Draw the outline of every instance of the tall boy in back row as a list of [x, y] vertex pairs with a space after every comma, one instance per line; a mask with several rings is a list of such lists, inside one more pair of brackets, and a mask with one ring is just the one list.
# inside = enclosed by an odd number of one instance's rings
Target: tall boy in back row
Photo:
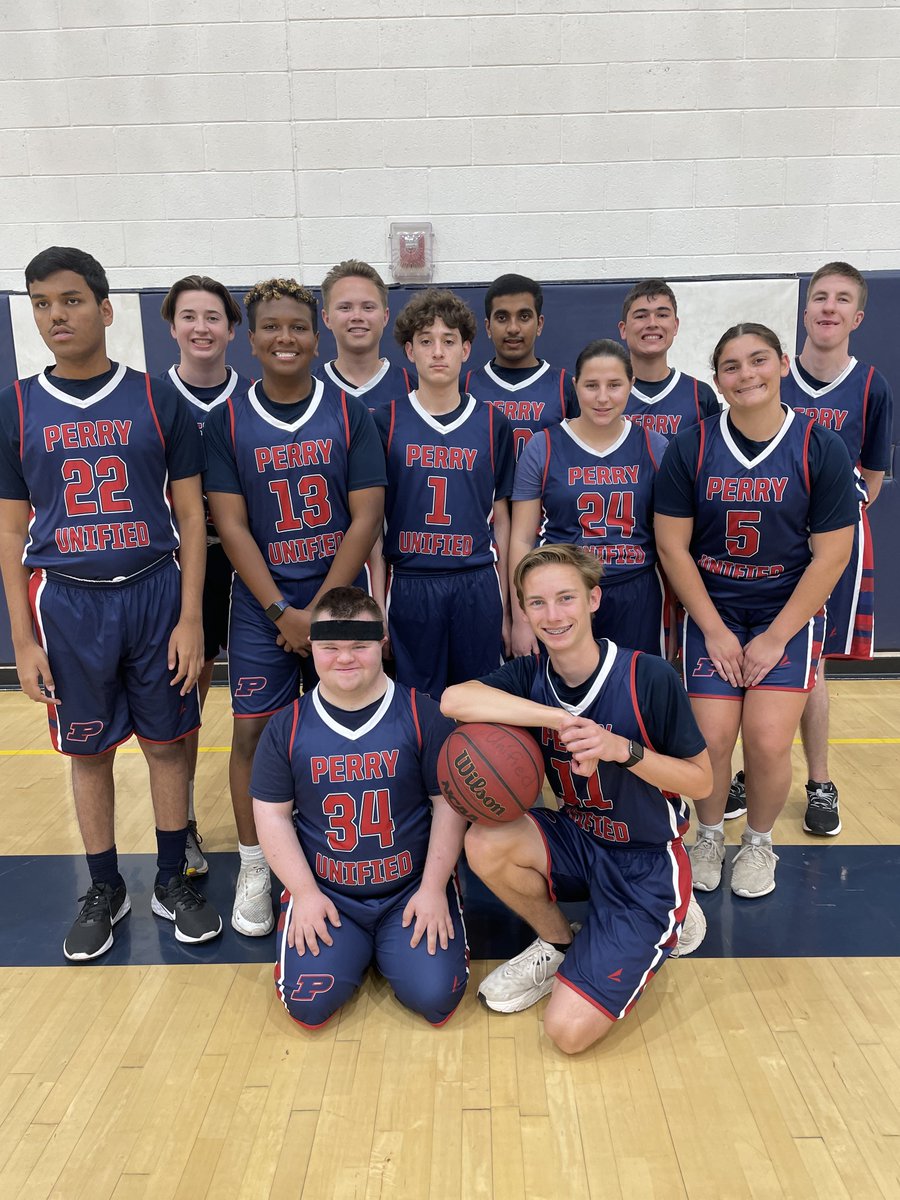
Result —
[[[801, 353], [792, 360], [790, 373], [782, 382], [783, 401], [837, 433], [845, 443], [856, 471], [860, 505], [850, 560], [827, 603], [827, 624], [822, 658], [869, 659], [873, 654], [874, 608], [874, 565], [867, 509], [877, 499], [891, 459], [892, 393], [887, 380], [874, 367], [861, 363], [849, 353], [850, 336], [863, 322], [868, 290], [862, 274], [848, 263], [837, 261], [819, 267], [810, 280], [803, 319], [806, 338]], [[807, 806], [803, 827], [807, 833], [832, 837], [841, 832], [838, 791], [830, 777], [828, 762], [829, 699], [823, 663], [801, 719], [800, 730], [808, 767]], [[732, 782], [725, 817], [743, 816], [746, 806], [743, 771]]]
[[679, 431], [721, 411], [714, 392], [709, 385], [669, 365], [668, 354], [679, 328], [676, 295], [664, 280], [650, 278], [635, 284], [625, 297], [619, 331], [629, 350], [635, 377], [624, 415], [633, 422], [660, 433], [669, 440]]
[[196, 684], [203, 662], [201, 607], [206, 541], [201, 485], [203, 449], [196, 422], [173, 386], [109, 360], [105, 337], [114, 317], [105, 270], [89, 253], [71, 247], [50, 247], [30, 261], [24, 274], [37, 329], [54, 359], [52, 366], [0, 393], [0, 558], [19, 678], [26, 696], [47, 706], [52, 745], [70, 758], [73, 797], [91, 881], [62, 949], [75, 963], [99, 957], [113, 945], [113, 928], [132, 908], [116, 850], [114, 762], [117, 747], [135, 733], [148, 766], [158, 853], [151, 911], [174, 924], [179, 942], [204, 942], [221, 932], [221, 918], [184, 876], [188, 820], [188, 769], [184, 740], [200, 724]]
[[322, 282], [322, 314], [324, 323], [334, 336], [337, 350], [336, 358], [323, 364], [326, 380], [340, 390], [363, 401], [371, 411], [395, 398], [407, 395], [417, 382], [408, 369], [393, 364], [381, 355], [381, 338], [390, 316], [387, 287], [379, 274], [369, 263], [349, 258], [333, 266]]
[[568, 417], [577, 417], [579, 410], [572, 377], [562, 368], [554, 367], [537, 357], [535, 347], [544, 325], [542, 287], [535, 280], [516, 274], [506, 274], [492, 281], [485, 296], [485, 329], [493, 344], [495, 356], [480, 368], [467, 372], [464, 389], [478, 399], [488, 401], [502, 412], [512, 425], [516, 462], [527, 443], [535, 433]]

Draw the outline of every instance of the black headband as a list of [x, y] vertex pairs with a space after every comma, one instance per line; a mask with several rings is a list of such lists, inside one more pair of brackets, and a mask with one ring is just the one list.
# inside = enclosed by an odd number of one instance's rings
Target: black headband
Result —
[[310, 629], [310, 641], [381, 641], [384, 636], [383, 622], [379, 620], [332, 620], [317, 620], [312, 623]]

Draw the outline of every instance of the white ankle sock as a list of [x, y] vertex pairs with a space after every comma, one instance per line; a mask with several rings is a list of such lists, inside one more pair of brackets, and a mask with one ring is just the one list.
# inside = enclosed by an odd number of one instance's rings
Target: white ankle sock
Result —
[[742, 841], [753, 845], [772, 845], [772, 832], [770, 831], [763, 833], [754, 830], [747, 824], [742, 835]]
[[265, 866], [266, 862], [265, 857], [261, 848], [258, 844], [254, 846], [247, 846], [239, 842], [239, 850], [241, 865], [260, 865]]
[[697, 836], [699, 841], [705, 837], [710, 837], [715, 833], [719, 833], [724, 835], [724, 819], [717, 824], [707, 825], [698, 821], [697, 826]]

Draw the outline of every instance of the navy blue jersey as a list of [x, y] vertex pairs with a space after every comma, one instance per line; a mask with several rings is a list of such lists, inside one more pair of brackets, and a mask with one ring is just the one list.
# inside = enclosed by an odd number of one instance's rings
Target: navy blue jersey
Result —
[[[235, 393], [246, 392], [251, 385], [251, 381], [242, 376], [233, 368], [228, 368], [225, 382], [219, 387], [200, 387], [185, 383], [178, 374], [177, 367], [173, 364], [162, 378], [170, 382], [185, 399], [197, 420], [198, 426], [202, 432], [207, 418], [212, 409], [223, 403]], [[219, 542], [215, 527], [209, 515], [208, 505], [204, 496], [207, 519], [207, 537], [210, 544]]]
[[[746, 443], [741, 447], [726, 413], [705, 420], [699, 427], [699, 444], [693, 476], [692, 514], [694, 522], [691, 550], [710, 598], [718, 602], [778, 610], [786, 603], [811, 559], [810, 532], [825, 532], [811, 527], [811, 466], [810, 443], [816, 423], [788, 408], [780, 432], [749, 458]], [[836, 501], [853, 495], [853, 478], [843, 446], [839, 453], [845, 465]], [[669, 458], [683, 440], [693, 438], [690, 429], [670, 446], [659, 477], [664, 480]], [[852, 507], [843, 525], [856, 523]], [[658, 512], [669, 508], [657, 500]]]
[[707, 417], [718, 414], [720, 407], [709, 385], [674, 368], [666, 380], [650, 382], [634, 379], [624, 415], [633, 422], [662, 435], [668, 440], [681, 430], [698, 423]]
[[331, 889], [355, 896], [383, 896], [401, 890], [422, 876], [432, 823], [431, 796], [439, 794], [435, 768], [437, 752], [454, 724], [442, 716], [434, 701], [388, 679], [386, 692], [362, 726], [321, 699], [318, 686], [272, 718], [264, 733], [254, 761], [250, 793], [259, 800], [277, 803], [294, 802], [293, 816], [301, 847], [316, 878]]
[[380, 406], [406, 395], [416, 387], [417, 382], [407, 369], [393, 364], [387, 359], [382, 359], [380, 368], [373, 377], [364, 384], [359, 386], [352, 385], [339, 374], [334, 360], [324, 363], [324, 373], [326, 377], [326, 385], [332, 384], [337, 390], [360, 399], [372, 413]]
[[515, 457], [518, 461], [527, 442], [540, 430], [559, 422], [568, 416], [578, 416], [579, 410], [571, 378], [564, 369], [551, 367], [547, 361], [540, 361], [536, 368], [499, 368], [492, 360], [480, 368], [467, 372], [463, 391], [472, 393], [480, 400], [488, 401], [500, 410], [509, 421], [513, 430]]
[[228, 368], [225, 382], [219, 387], [200, 387], [189, 384], [182, 380], [178, 374], [177, 367], [173, 364], [162, 378], [169, 381], [186, 400], [194, 413], [201, 431], [210, 412], [234, 394], [246, 392], [251, 385], [252, 381], [242, 376], [233, 368]]
[[[584, 717], [661, 754], [683, 759], [693, 757], [706, 748], [687, 696], [674, 670], [661, 659], [619, 647], [604, 638], [600, 642], [601, 662], [595, 674], [577, 689], [568, 689], [553, 670], [543, 647], [540, 656], [517, 658], [479, 681], [487, 685]], [[536, 730], [541, 746], [547, 778], [566, 815], [603, 843], [643, 847], [664, 845], [685, 832], [689, 818], [688, 806], [680, 797], [660, 790], [617, 763], [601, 762], [595, 774], [586, 778], [571, 771], [571, 756], [553, 730]]]
[[470, 394], [463, 397], [459, 407], [442, 419], [426, 411], [414, 393], [375, 412], [375, 422], [385, 447], [388, 481], [385, 503], [384, 557], [397, 569], [442, 572], [490, 565], [498, 559], [492, 532], [494, 498], [508, 498], [512, 483], [512, 438], [506, 418]]
[[852, 464], [873, 471], [886, 471], [890, 468], [893, 401], [890, 387], [885, 378], [873, 367], [863, 364], [852, 358], [843, 372], [829, 384], [814, 380], [796, 358], [792, 361], [790, 374], [781, 382], [782, 399], [796, 410], [814, 418], [817, 423], [838, 433], [847, 448]]
[[568, 421], [547, 429], [530, 442], [518, 464], [512, 501], [541, 499], [542, 517], [537, 544], [575, 543], [599, 557], [604, 566], [604, 587], [654, 566], [657, 560], [652, 524], [655, 477], [667, 445], [663, 436], [626, 422], [622, 435], [602, 453], [579, 439]]
[[[178, 547], [179, 539], [169, 496], [169, 481], [201, 473], [204, 463], [201, 437], [181, 398], [169, 386], [122, 365], [112, 364], [111, 370], [93, 380], [64, 381], [46, 372], [14, 384], [0, 404], [5, 412], [12, 395], [16, 416], [4, 430], [2, 495], [10, 499], [29, 499], [34, 512], [24, 553], [24, 564], [91, 581], [119, 581], [132, 577]], [[19, 455], [18, 470], [5, 469], [15, 451]]]
[[[308, 581], [325, 575], [350, 523], [349, 491], [384, 485], [383, 462], [370, 414], [358, 400], [327, 390], [321, 380], [314, 379], [311, 399], [291, 406], [276, 406], [266, 399], [258, 382], [245, 394], [234, 395], [212, 413], [204, 429], [209, 451], [206, 490], [239, 493], [246, 502], [250, 530], [276, 582]], [[354, 477], [352, 466], [357, 431], [369, 431], [378, 459], [366, 454], [366, 475]], [[281, 408], [287, 420], [272, 414]]]

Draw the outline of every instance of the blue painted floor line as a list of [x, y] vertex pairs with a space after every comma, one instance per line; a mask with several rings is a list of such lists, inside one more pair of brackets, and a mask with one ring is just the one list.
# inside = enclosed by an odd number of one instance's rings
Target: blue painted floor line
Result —
[[[737, 847], [729, 847], [723, 885], [715, 894], [696, 893], [709, 921], [706, 941], [693, 957], [900, 957], [900, 847], [863, 847], [829, 843], [778, 848], [777, 888], [769, 895], [753, 902], [734, 897], [729, 890], [730, 864]], [[156, 863], [152, 855], [120, 855], [120, 865], [131, 895], [132, 912], [116, 926], [114, 948], [89, 966], [226, 962], [233, 963], [274, 962], [275, 937], [248, 939], [231, 929], [230, 917], [238, 860], [237, 854], [209, 854], [210, 873], [198, 883], [223, 917], [223, 936], [194, 947], [176, 942], [173, 923], [154, 917], [149, 908]], [[77, 900], [89, 882], [83, 856], [8, 856], [0, 858], [0, 966], [51, 966], [65, 963], [61, 943], [78, 910]], [[533, 936], [463, 865], [461, 879], [469, 944], [473, 958], [507, 958], [521, 950]], [[577, 918], [578, 905], [568, 909]]]

